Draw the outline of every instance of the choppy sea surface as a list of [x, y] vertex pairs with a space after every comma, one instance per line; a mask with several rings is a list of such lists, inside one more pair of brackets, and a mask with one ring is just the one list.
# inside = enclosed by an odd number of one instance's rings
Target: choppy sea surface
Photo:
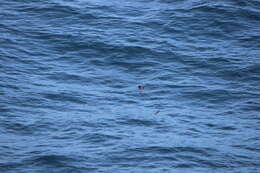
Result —
[[[0, 5], [0, 173], [7, 173], [147, 173], [260, 173], [260, 0], [254, 0], [128, 0], [39, 0], [1, 0]], [[143, 85], [145, 90], [139, 90], [137, 85]]]

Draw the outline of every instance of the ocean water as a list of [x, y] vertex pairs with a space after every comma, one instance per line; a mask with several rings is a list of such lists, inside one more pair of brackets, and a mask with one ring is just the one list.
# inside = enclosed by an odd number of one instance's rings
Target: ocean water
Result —
[[[129, 1], [117, 0], [104, 1], [98, 0], [1, 0], [0, 5], [0, 173], [175, 173], [260, 173], [260, 0], [133, 0]], [[139, 90], [137, 85], [143, 85], [145, 90]]]

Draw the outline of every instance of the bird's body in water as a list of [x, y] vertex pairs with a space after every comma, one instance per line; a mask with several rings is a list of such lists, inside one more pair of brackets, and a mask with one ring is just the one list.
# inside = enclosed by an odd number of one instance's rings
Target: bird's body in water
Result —
[[139, 90], [144, 90], [144, 86], [140, 85], [138, 87]]
[[161, 111], [157, 110], [159, 111], [156, 111], [154, 115], [156, 115]]

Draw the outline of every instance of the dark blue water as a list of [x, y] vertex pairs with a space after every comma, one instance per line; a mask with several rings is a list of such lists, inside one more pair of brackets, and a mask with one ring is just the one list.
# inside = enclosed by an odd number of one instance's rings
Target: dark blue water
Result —
[[[260, 173], [260, 0], [255, 0], [134, 0], [130, 1], [116, 0], [105, 1], [97, 0], [8, 0], [0, 2], [0, 173], [115, 173], [243, 173]], [[138, 85], [144, 85], [144, 91], [138, 91]]]

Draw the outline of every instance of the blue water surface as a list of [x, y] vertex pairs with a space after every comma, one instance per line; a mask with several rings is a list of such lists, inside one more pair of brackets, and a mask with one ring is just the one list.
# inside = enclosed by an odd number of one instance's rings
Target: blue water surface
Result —
[[[1, 0], [0, 5], [0, 173], [7, 173], [148, 173], [260, 173], [260, 0], [255, 0], [140, 0], [125, 1], [121, 0], [103, 1], [99, 0]], [[138, 85], [144, 86], [143, 90], [138, 90]]]

